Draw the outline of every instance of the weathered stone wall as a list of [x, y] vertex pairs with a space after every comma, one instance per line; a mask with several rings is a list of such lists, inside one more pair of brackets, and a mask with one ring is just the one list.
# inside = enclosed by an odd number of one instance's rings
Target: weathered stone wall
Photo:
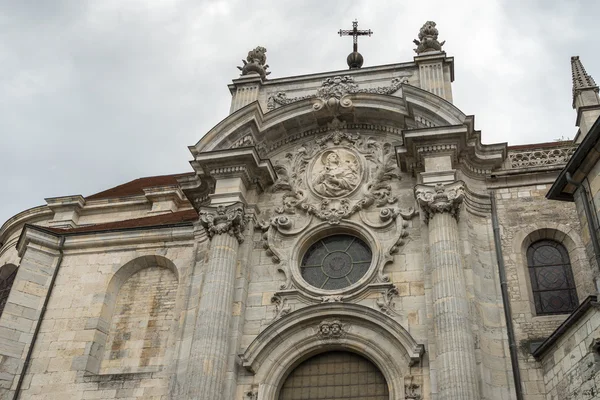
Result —
[[[172, 382], [174, 355], [181, 344], [178, 318], [186, 310], [188, 293], [183, 287], [189, 288], [194, 257], [191, 243], [170, 243], [167, 247], [161, 242], [157, 244], [128, 245], [103, 249], [66, 251], [55, 284], [32, 356], [32, 361], [24, 381], [21, 398], [34, 399], [170, 399], [169, 386]], [[21, 279], [25, 276], [20, 270], [18, 275]], [[3, 316], [0, 323], [8, 320]]]
[[502, 246], [506, 267], [508, 286], [517, 343], [519, 347], [519, 360], [525, 395], [527, 400], [540, 400], [544, 398], [545, 389], [540, 365], [530, 354], [530, 344], [546, 339], [564, 320], [569, 314], [536, 316], [526, 258], [526, 250], [529, 244], [541, 239], [551, 239], [562, 243], [568, 251], [580, 302], [594, 292], [591, 270], [585, 255], [580, 233], [579, 221], [573, 204], [546, 200], [545, 195], [551, 185], [534, 183], [527, 185], [525, 181], [521, 186], [497, 189], [499, 222], [501, 226]]
[[574, 324], [566, 331], [550, 349], [546, 351], [541, 360], [543, 368], [543, 378], [546, 391], [545, 400], [560, 400], [567, 399], [590, 400], [600, 399], [600, 356], [597, 349], [592, 346], [600, 338], [600, 310], [593, 306]]
[[[590, 171], [582, 184], [582, 188], [579, 188], [575, 193], [574, 197], [578, 212], [582, 228], [582, 239], [585, 246], [587, 256], [591, 265], [594, 266], [594, 275], [597, 280], [600, 275], [600, 266], [597, 265], [596, 256], [594, 252], [593, 245], [588, 225], [588, 221], [584, 210], [583, 201], [587, 200], [591, 206], [592, 218], [596, 218], [595, 226], [596, 234], [600, 236], [600, 162], [598, 162]], [[588, 193], [586, 196], [583, 190], [583, 186]]]
[[175, 297], [177, 289], [177, 281], [172, 271], [156, 266], [151, 266], [136, 273], [128, 279], [120, 288], [113, 314], [101, 368], [101, 373], [110, 373], [115, 374], [144, 371], [146, 367], [155, 368], [165, 364], [164, 356], [169, 337], [173, 332]]

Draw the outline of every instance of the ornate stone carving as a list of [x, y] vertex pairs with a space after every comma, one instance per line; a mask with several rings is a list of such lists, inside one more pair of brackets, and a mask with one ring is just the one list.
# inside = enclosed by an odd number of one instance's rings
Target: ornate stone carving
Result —
[[434, 186], [418, 185], [415, 190], [415, 196], [424, 213], [425, 220], [427, 223], [434, 213], [449, 213], [457, 219], [460, 207], [464, 197], [464, 186], [463, 182], [459, 181], [448, 185], [438, 184]]
[[399, 315], [395, 308], [395, 303], [394, 299], [399, 295], [398, 289], [394, 286], [382, 293], [381, 298], [376, 301], [376, 304], [381, 311], [385, 314], [389, 316], [395, 316]]
[[438, 35], [439, 33], [436, 27], [436, 23], [432, 21], [427, 21], [421, 28], [417, 39], [412, 41], [418, 46], [413, 50], [418, 54], [434, 51], [441, 51], [445, 41], [441, 42], [438, 41]]
[[[353, 152], [349, 150], [338, 148], [322, 150], [323, 145], [328, 141], [342, 140], [342, 135], [331, 135], [327, 140], [321, 141], [318, 147], [313, 141], [299, 147], [295, 153], [288, 153], [283, 161], [274, 166], [278, 178], [272, 188], [275, 191], [286, 190], [282, 200], [282, 206], [277, 208], [276, 212], [280, 213], [295, 214], [296, 210], [301, 210], [331, 224], [338, 224], [342, 219], [350, 217], [357, 212], [374, 204], [379, 207], [396, 202], [397, 198], [391, 194], [391, 187], [388, 182], [392, 179], [399, 177], [394, 155], [393, 146], [389, 143], [381, 143], [374, 138], [363, 139], [345, 134], [344, 136], [351, 139], [354, 149], [373, 165], [370, 174], [362, 185], [362, 196], [357, 200], [325, 198], [318, 203], [308, 203], [309, 198], [306, 191], [307, 183], [305, 178], [307, 167], [317, 155], [321, 163], [322, 169], [317, 171], [316, 180], [317, 185], [323, 184], [322, 187], [315, 187], [315, 192], [322, 196], [345, 196], [351, 192], [353, 183], [358, 184], [357, 176], [362, 176], [358, 172], [358, 159], [355, 155], [356, 165], [350, 156]], [[332, 152], [338, 155], [336, 160], [328, 160]], [[339, 156], [341, 153], [348, 155], [343, 161]]]
[[334, 77], [325, 79], [317, 90], [315, 94], [288, 98], [285, 93], [279, 92], [269, 97], [267, 104], [267, 109], [275, 109], [277, 104], [280, 106], [307, 99], [315, 98], [321, 101], [314, 105], [315, 110], [319, 110], [326, 106], [333, 109], [340, 107], [350, 107], [353, 103], [348, 99], [344, 99], [346, 95], [361, 93], [370, 93], [388, 95], [392, 94], [399, 90], [402, 84], [408, 83], [407, 76], [394, 78], [388, 86], [361, 89], [351, 76], [336, 76]]
[[271, 299], [271, 303], [275, 305], [275, 315], [273, 319], [274, 320], [278, 319], [285, 315], [289, 314], [291, 312], [291, 308], [287, 303], [287, 299], [280, 296], [281, 295], [275, 294]]
[[341, 295], [332, 295], [330, 296], [325, 296], [321, 297], [321, 302], [323, 303], [327, 303], [342, 302], [344, 297]]
[[257, 400], [258, 398], [258, 387], [254, 386], [249, 390], [244, 393], [244, 400]]
[[422, 390], [419, 377], [416, 378], [412, 376], [409, 377], [405, 377], [405, 400], [422, 400]]
[[332, 142], [335, 146], [339, 145], [344, 141], [350, 144], [354, 145], [359, 139], [360, 135], [356, 133], [349, 133], [342, 130], [346, 128], [346, 123], [335, 118], [331, 123], [328, 123], [328, 128], [333, 131], [319, 138], [314, 141], [322, 148], [326, 147], [327, 143]]
[[254, 49], [248, 52], [246, 60], [242, 60], [243, 64], [243, 67], [238, 66], [237, 68], [242, 71], [241, 75], [256, 74], [260, 75], [261, 78], [264, 79], [271, 73], [266, 71], [269, 66], [266, 63], [266, 55], [267, 49], [263, 47], [259, 46]]
[[238, 204], [233, 204], [235, 205], [227, 207], [220, 205], [216, 208], [205, 208], [200, 211], [200, 221], [206, 230], [207, 234], [211, 238], [216, 235], [225, 234], [236, 237], [239, 243], [242, 243], [244, 239], [243, 234], [246, 227], [246, 217], [244, 207]]
[[556, 165], [565, 165], [573, 154], [577, 146], [569, 145], [563, 147], [547, 149], [540, 149], [525, 151], [510, 151], [508, 154], [508, 165], [510, 169], [533, 167]]
[[320, 338], [325, 339], [338, 339], [342, 338], [346, 335], [347, 331], [347, 327], [341, 321], [336, 319], [337, 320], [325, 320], [320, 323], [317, 329], [317, 334]]
[[236, 148], [253, 146], [256, 144], [253, 137], [250, 134], [245, 136], [233, 143], [234, 144], [229, 147], [232, 148]]
[[319, 194], [325, 197], [334, 198], [346, 195], [353, 191], [359, 184], [361, 176], [361, 168], [356, 156], [346, 149], [325, 150], [313, 165], [312, 172], [313, 179], [312, 184], [313, 189]]

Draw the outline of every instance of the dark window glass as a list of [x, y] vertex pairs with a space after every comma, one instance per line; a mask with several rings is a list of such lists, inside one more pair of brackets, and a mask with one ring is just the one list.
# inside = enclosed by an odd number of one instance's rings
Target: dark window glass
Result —
[[578, 301], [572, 272], [568, 254], [564, 246], [557, 242], [550, 240], [542, 240], [532, 244], [528, 249], [527, 255], [529, 271], [537, 315], [558, 314], [570, 313], [577, 307]]
[[330, 290], [342, 289], [355, 283], [366, 274], [371, 262], [372, 254], [370, 248], [359, 238], [349, 235], [333, 235], [320, 240], [315, 243], [306, 251], [300, 267], [302, 276], [306, 282], [318, 288]]
[[0, 280], [0, 317], [2, 314], [9, 295], [11, 289], [16, 276], [17, 271], [15, 267], [15, 270], [6, 277]]

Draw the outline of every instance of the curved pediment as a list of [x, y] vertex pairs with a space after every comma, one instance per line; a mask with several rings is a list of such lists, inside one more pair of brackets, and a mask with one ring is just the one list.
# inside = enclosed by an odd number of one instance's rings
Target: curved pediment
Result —
[[189, 147], [193, 154], [205, 152], [254, 145], [262, 156], [266, 156], [272, 151], [285, 144], [316, 134], [323, 133], [329, 129], [328, 125], [336, 121], [344, 123], [347, 129], [365, 129], [396, 134], [400, 137], [402, 130], [426, 127], [463, 124], [467, 117], [452, 104], [438, 96], [424, 90], [404, 84], [401, 89], [400, 96], [371, 93], [348, 94], [340, 98], [305, 98], [280, 107], [265, 113], [258, 102], [251, 103], [230, 115], [214, 127], [194, 146]]

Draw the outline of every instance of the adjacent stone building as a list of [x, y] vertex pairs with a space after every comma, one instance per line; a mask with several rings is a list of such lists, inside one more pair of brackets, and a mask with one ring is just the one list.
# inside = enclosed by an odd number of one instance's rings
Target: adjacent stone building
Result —
[[[15, 215], [0, 228], [0, 392], [5, 399], [187, 399], [216, 400], [373, 399], [600, 399], [600, 376], [597, 372], [600, 324], [596, 301], [599, 255], [589, 230], [597, 230], [600, 185], [598, 166], [600, 124], [592, 121], [599, 104], [594, 82], [574, 80], [574, 97], [582, 131], [576, 142], [556, 142], [516, 146], [483, 144], [473, 118], [453, 105], [454, 59], [444, 52], [434, 22], [427, 22], [421, 30], [412, 62], [360, 68], [363, 60], [356, 47], [348, 58], [349, 70], [267, 80], [266, 49], [252, 49], [229, 89], [232, 95], [230, 114], [192, 146], [191, 171], [175, 175], [141, 178], [90, 196], [71, 196], [46, 199], [46, 204]], [[575, 204], [545, 198], [548, 193], [571, 200], [594, 202], [592, 220]], [[574, 77], [585, 72], [578, 59], [573, 61]], [[366, 34], [355, 25], [350, 35]]]

